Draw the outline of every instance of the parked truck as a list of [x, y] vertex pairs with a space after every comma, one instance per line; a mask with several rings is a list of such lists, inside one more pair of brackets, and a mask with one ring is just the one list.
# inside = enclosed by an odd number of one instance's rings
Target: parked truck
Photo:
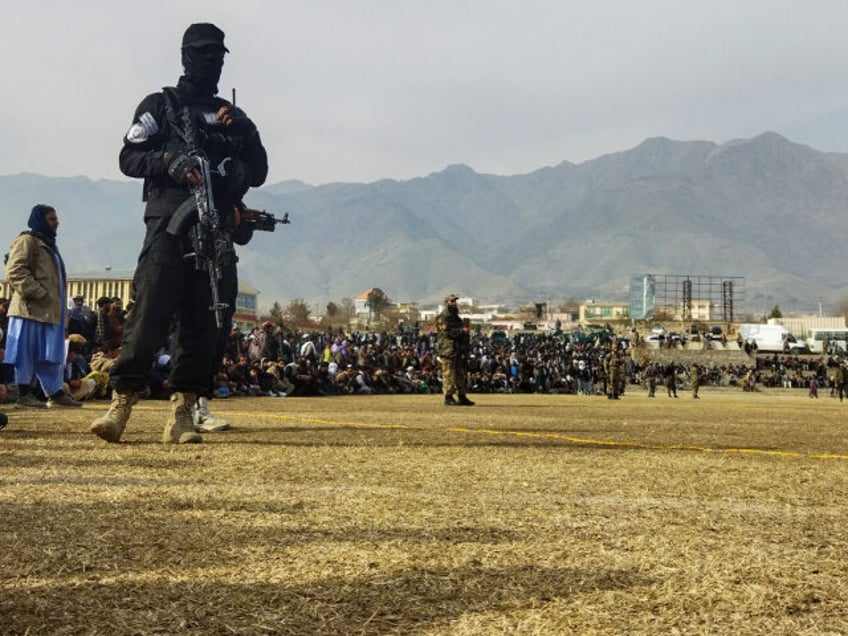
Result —
[[773, 352], [806, 353], [810, 351], [806, 342], [797, 340], [785, 326], [778, 324], [745, 323], [739, 326], [738, 332], [744, 341], [750, 345], [756, 344], [757, 350], [763, 352]]

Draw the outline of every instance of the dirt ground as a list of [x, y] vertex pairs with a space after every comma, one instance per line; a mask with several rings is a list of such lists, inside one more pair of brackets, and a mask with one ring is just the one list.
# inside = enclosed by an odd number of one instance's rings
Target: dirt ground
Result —
[[750, 393], [706, 388], [698, 401], [682, 391], [677, 400], [630, 390], [620, 401], [577, 395], [476, 395], [477, 407], [443, 407], [439, 396], [374, 396], [300, 399], [244, 398], [213, 402], [214, 410], [234, 423], [231, 431], [206, 435], [203, 445], [175, 447], [158, 443], [169, 404], [145, 401], [136, 408], [122, 444], [110, 445], [87, 433], [88, 423], [107, 407], [99, 402], [77, 410], [7, 410], [11, 423], [0, 435], [0, 634], [23, 634], [848, 634], [845, 511], [848, 500], [848, 405], [826, 395], [811, 401], [803, 390]]

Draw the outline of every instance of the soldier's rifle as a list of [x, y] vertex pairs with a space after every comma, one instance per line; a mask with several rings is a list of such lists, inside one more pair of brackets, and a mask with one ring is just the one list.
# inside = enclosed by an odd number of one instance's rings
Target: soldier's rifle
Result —
[[288, 212], [284, 213], [282, 217], [278, 218], [272, 214], [265, 211], [247, 208], [240, 208], [241, 221], [246, 221], [251, 224], [254, 230], [272, 232], [274, 232], [277, 224], [290, 224], [290, 221]]
[[[223, 313], [229, 307], [228, 303], [222, 302], [219, 291], [219, 282], [223, 275], [223, 270], [234, 251], [233, 238], [223, 228], [220, 215], [215, 203], [212, 186], [212, 172], [226, 176], [225, 162], [213, 170], [207, 158], [199, 153], [194, 153], [203, 182], [191, 188], [193, 196], [186, 200], [174, 213], [168, 225], [167, 232], [175, 236], [188, 235], [192, 251], [183, 255], [186, 260], [194, 260], [196, 270], [205, 272], [208, 278], [212, 299], [209, 309], [214, 312], [217, 329], [224, 326]], [[273, 232], [278, 224], [290, 224], [288, 212], [281, 219], [263, 210], [255, 210], [238, 207], [242, 222], [248, 223], [255, 230]]]

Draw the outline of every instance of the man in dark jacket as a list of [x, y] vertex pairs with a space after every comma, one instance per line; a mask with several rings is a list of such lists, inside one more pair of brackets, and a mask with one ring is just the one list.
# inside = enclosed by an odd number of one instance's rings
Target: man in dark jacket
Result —
[[105, 342], [114, 337], [109, 316], [112, 306], [112, 298], [105, 296], [101, 296], [97, 301], [97, 309], [95, 321], [94, 340], [94, 348], [97, 349], [103, 346]]
[[224, 307], [221, 333], [211, 310], [212, 298], [207, 272], [196, 270], [194, 261], [183, 257], [193, 249], [186, 235], [196, 224], [196, 213], [186, 228], [169, 224], [175, 211], [184, 204], [193, 205], [196, 189], [204, 185], [200, 159], [209, 161], [214, 208], [230, 249], [233, 242], [244, 245], [252, 235], [250, 223], [241, 219], [242, 199], [249, 187], [261, 186], [267, 175], [267, 156], [255, 125], [238, 107], [215, 95], [225, 56], [224, 33], [214, 25], [205, 23], [188, 26], [182, 41], [183, 75], [176, 86], [147, 96], [137, 108], [131, 126], [124, 139], [119, 162], [123, 174], [144, 179], [143, 193], [146, 233], [133, 282], [135, 303], [124, 329], [122, 352], [112, 372], [113, 400], [108, 413], [91, 424], [92, 432], [109, 442], [119, 441], [157, 352], [166, 341], [172, 320], [175, 324], [171, 378], [173, 411], [162, 434], [164, 443], [197, 443], [202, 439], [194, 430], [191, 412], [198, 394], [209, 390], [219, 351], [223, 353], [237, 294], [236, 256], [233, 249], [222, 267], [217, 289]]

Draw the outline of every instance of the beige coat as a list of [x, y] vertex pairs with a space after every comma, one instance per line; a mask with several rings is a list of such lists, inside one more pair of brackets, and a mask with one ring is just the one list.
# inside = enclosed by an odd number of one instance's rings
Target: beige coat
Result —
[[59, 324], [61, 319], [62, 292], [60, 288], [60, 275], [51, 248], [45, 242], [29, 233], [18, 235], [11, 245], [5, 272], [5, 277], [14, 292], [9, 306], [8, 315], [53, 324]]

